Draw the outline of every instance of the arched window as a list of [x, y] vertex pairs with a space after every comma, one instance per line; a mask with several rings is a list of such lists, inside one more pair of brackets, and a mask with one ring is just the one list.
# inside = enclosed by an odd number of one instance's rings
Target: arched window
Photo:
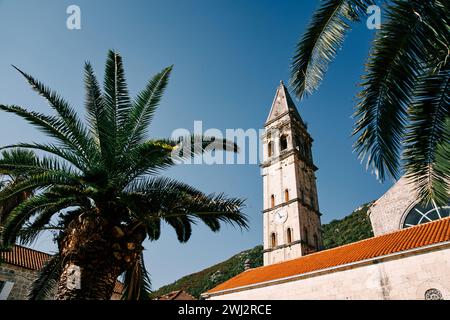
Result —
[[286, 135], [282, 135], [280, 138], [280, 148], [282, 152], [284, 150], [287, 149], [287, 137]]
[[292, 243], [292, 230], [293, 229], [289, 228], [287, 230], [287, 243], [289, 243], [287, 244]]
[[319, 245], [317, 233], [316, 235], [315, 233], [313, 237], [314, 241], [314, 245], [317, 250], [319, 250]]
[[273, 153], [272, 143], [271, 140], [268, 144], [268, 157], [271, 157]]
[[425, 205], [417, 204], [409, 211], [405, 219], [403, 224], [403, 228], [414, 226], [420, 224], [429, 222], [440, 219], [445, 218], [450, 216], [450, 203], [445, 206], [439, 206], [434, 202]]
[[306, 227], [304, 227], [304, 242], [307, 246], [308, 244], [308, 231]]
[[271, 235], [271, 247], [273, 248], [277, 246], [277, 242], [276, 235], [277, 234], [273, 233]]
[[289, 191], [290, 190], [286, 189], [284, 194], [285, 196], [285, 202], [288, 202], [289, 200]]
[[271, 208], [273, 208], [275, 207], [275, 196], [273, 195], [271, 195], [271, 199], [270, 197], [271, 201], [271, 204], [270, 202]]

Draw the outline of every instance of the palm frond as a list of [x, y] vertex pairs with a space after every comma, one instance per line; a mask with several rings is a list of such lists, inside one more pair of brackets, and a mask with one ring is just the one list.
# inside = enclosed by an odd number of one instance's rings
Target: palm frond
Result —
[[174, 230], [177, 236], [177, 238], [180, 243], [184, 243], [189, 240], [192, 234], [192, 224], [195, 224], [195, 222], [192, 218], [187, 215], [183, 214], [174, 214], [171, 216], [163, 216], [163, 220], [171, 226]]
[[87, 170], [83, 161], [70, 149], [63, 148], [53, 144], [47, 143], [48, 144], [42, 143], [19, 143], [0, 147], [0, 151], [2, 150], [15, 149], [26, 149], [43, 151], [58, 157], [66, 161], [81, 171]]
[[[28, 176], [51, 171], [58, 172], [65, 171], [70, 172], [70, 166], [63, 162], [58, 158], [45, 156], [40, 159], [35, 156], [33, 152], [17, 149], [10, 152], [3, 152], [0, 161], [0, 173], [5, 172], [21, 176], [20, 175]], [[23, 155], [19, 158], [18, 154]], [[29, 157], [24, 155], [29, 155]]]
[[[188, 240], [192, 231], [191, 224], [198, 220], [204, 222], [214, 233], [220, 229], [220, 222], [236, 225], [247, 229], [248, 225], [247, 217], [241, 212], [244, 200], [233, 198], [228, 198], [221, 194], [217, 195], [206, 195], [194, 188], [178, 181], [165, 178], [156, 178], [154, 179], [146, 179], [133, 185], [129, 186], [128, 193], [122, 195], [122, 198], [131, 209], [134, 214], [134, 218], [139, 220], [147, 228], [147, 232], [156, 225], [153, 221], [160, 219], [172, 226], [176, 231], [179, 241], [184, 242]], [[156, 234], [159, 235], [159, 229]]]
[[65, 208], [72, 206], [76, 206], [78, 203], [72, 198], [55, 199], [44, 193], [42, 194], [36, 195], [24, 201], [15, 208], [9, 215], [4, 224], [3, 230], [1, 234], [1, 239], [2, 245], [6, 246], [13, 245], [20, 233], [20, 231], [24, 224], [35, 215], [44, 212], [45, 215], [54, 214]]
[[58, 114], [61, 121], [64, 125], [64, 128], [61, 126], [66, 135], [70, 137], [71, 141], [75, 142], [80, 150], [86, 154], [92, 153], [92, 141], [88, 135], [85, 127], [78, 117], [74, 109], [63, 99], [57, 94], [42, 83], [34, 78], [30, 75], [24, 72], [15, 66], [13, 66], [17, 71], [23, 75], [33, 89], [47, 100], [49, 104]]
[[125, 271], [124, 278], [124, 283], [125, 289], [122, 298], [124, 300], [149, 300], [149, 294], [151, 291], [151, 281], [147, 271], [145, 267], [143, 255], [141, 255], [128, 270]]
[[12, 106], [0, 105], [0, 109], [6, 112], [15, 114], [20, 117], [24, 119], [42, 131], [42, 132], [55, 139], [64, 146], [71, 149], [75, 153], [82, 159], [86, 162], [88, 162], [88, 156], [80, 145], [71, 137], [70, 133], [66, 130], [64, 122], [60, 118], [53, 116], [48, 116], [37, 112], [29, 111], [25, 109], [18, 106]]
[[300, 98], [305, 94], [312, 94], [319, 86], [322, 80], [330, 62], [336, 57], [337, 50], [341, 48], [346, 34], [350, 28], [349, 22], [359, 21], [360, 17], [366, 14], [366, 8], [370, 5], [374, 4], [374, 1], [368, 0], [327, 0], [322, 2], [320, 7], [315, 13], [304, 35], [297, 45], [296, 51], [291, 68], [291, 84], [297, 96]]
[[446, 205], [450, 192], [449, 187], [450, 173], [450, 70], [450, 64], [438, 72], [421, 77], [415, 89], [414, 99], [409, 111], [410, 123], [407, 128], [404, 155], [406, 172], [407, 176], [414, 184], [419, 192], [420, 199], [425, 202], [435, 201], [441, 205]]
[[121, 137], [123, 137], [123, 152], [126, 153], [131, 146], [142, 143], [150, 123], [167, 86], [169, 79], [169, 77], [173, 67], [171, 66], [166, 68], [152, 78], [148, 83], [145, 89], [140, 92], [137, 96], [122, 127]]
[[0, 201], [3, 201], [12, 197], [13, 197], [22, 192], [26, 192], [42, 190], [54, 186], [60, 186], [64, 185], [71, 186], [76, 186], [80, 185], [79, 176], [75, 173], [70, 170], [61, 170], [59, 171], [55, 170], [50, 170], [45, 172], [36, 174], [16, 183], [8, 185], [0, 191]]
[[160, 171], [177, 164], [203, 154], [207, 151], [218, 151], [239, 152], [239, 148], [235, 142], [224, 139], [213, 137], [198, 135], [185, 136], [178, 139], [166, 139], [150, 140], [136, 146], [129, 151], [123, 161], [126, 166], [125, 174], [129, 182], [140, 176], [147, 174], [155, 175]]
[[28, 166], [26, 165], [35, 166], [38, 160], [34, 152], [28, 150], [20, 149], [15, 149], [1, 152], [0, 165], [0, 174], [7, 175], [14, 177], [26, 176], [24, 175], [28, 174], [23, 171], [25, 170], [20, 170], [14, 169], [10, 167], [8, 168], [2, 167], [3, 164], [12, 164], [13, 166], [17, 164]]
[[45, 209], [42, 210], [33, 221], [25, 224], [21, 227], [20, 231], [17, 232], [17, 236], [20, 244], [25, 245], [33, 243], [37, 238], [45, 229], [46, 226], [50, 224], [52, 218], [56, 213], [62, 209], [66, 208], [68, 204], [72, 204], [76, 203], [76, 197], [70, 197], [68, 198], [63, 198], [58, 201], [48, 203]]
[[104, 159], [109, 157], [110, 153], [109, 147], [113, 142], [114, 137], [109, 134], [115, 130], [108, 116], [108, 111], [104, 101], [103, 100], [101, 89], [91, 64], [87, 62], [85, 65], [85, 90], [86, 92], [85, 105], [87, 113], [87, 120], [92, 134], [100, 149], [101, 154]]
[[36, 278], [33, 281], [31, 285], [30, 290], [27, 296], [28, 300], [48, 300], [53, 299], [53, 295], [63, 268], [61, 255], [55, 254], [49, 259], [39, 271]]
[[[8, 181], [1, 181], [0, 189], [13, 186], [27, 178], [29, 173], [21, 168], [13, 167], [10, 166], [6, 167], [1, 166], [2, 163], [12, 163], [14, 164], [19, 163], [22, 165], [34, 165], [38, 161], [35, 154], [32, 151], [20, 149], [12, 149], [14, 150], [2, 151], [0, 161], [0, 175], [9, 176]], [[32, 190], [19, 193], [12, 197], [6, 200], [0, 201], [0, 224], [3, 224], [3, 221], [8, 218], [13, 209], [30, 196], [32, 195]]]
[[359, 96], [359, 100], [355, 114], [356, 122], [353, 133], [357, 138], [354, 147], [360, 159], [367, 159], [367, 166], [375, 172], [382, 182], [387, 174], [395, 178], [398, 177], [400, 152], [407, 118], [406, 114], [408, 106], [411, 102], [412, 93], [418, 76], [423, 72], [430, 53], [434, 47], [434, 42], [432, 34], [427, 22], [435, 18], [432, 2], [416, 0], [408, 1], [394, 0], [386, 14], [387, 20], [374, 42], [374, 46], [367, 65], [367, 73], [362, 84], [363, 88]]
[[110, 158], [115, 159], [117, 155], [118, 142], [118, 136], [119, 130], [125, 120], [131, 105], [131, 104], [127, 89], [121, 56], [117, 53], [111, 50], [109, 50], [107, 58], [104, 79], [104, 87], [102, 99], [106, 113], [107, 126], [110, 131], [108, 134], [110, 138], [108, 149], [109, 150], [108, 159], [103, 159], [110, 162]]

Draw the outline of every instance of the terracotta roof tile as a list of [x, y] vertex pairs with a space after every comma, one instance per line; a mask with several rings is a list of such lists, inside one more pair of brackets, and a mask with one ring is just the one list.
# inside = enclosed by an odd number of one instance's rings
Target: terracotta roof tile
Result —
[[33, 270], [37, 270], [41, 268], [49, 258], [52, 255], [42, 252], [38, 251], [28, 248], [16, 245], [10, 251], [6, 251], [0, 252], [0, 261], [6, 263]]
[[367, 239], [335, 248], [315, 253], [292, 260], [248, 270], [225, 282], [207, 292], [212, 293], [224, 290], [228, 290], [236, 288], [284, 278], [344, 265], [387, 255], [443, 242], [450, 241], [450, 218], [445, 218], [440, 220], [412, 227], [391, 233]]
[[169, 293], [158, 297], [153, 300], [196, 300], [193, 296], [183, 290], [176, 290], [178, 291], [173, 291]]
[[123, 294], [124, 289], [124, 285], [121, 281], [117, 280], [114, 287], [113, 292], [114, 293], [119, 294]]

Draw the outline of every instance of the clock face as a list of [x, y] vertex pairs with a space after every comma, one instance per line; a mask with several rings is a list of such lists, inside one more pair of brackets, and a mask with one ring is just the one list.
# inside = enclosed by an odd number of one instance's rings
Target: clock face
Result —
[[276, 211], [274, 214], [274, 222], [278, 224], [282, 224], [283, 223], [287, 220], [288, 214], [286, 210], [281, 209], [281, 210]]

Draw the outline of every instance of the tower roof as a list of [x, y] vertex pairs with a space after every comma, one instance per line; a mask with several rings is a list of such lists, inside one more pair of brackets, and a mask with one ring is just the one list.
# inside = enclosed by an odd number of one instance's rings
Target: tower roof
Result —
[[303, 123], [303, 122], [297, 109], [294, 102], [291, 97], [288, 90], [284, 84], [282, 80], [281, 80], [276, 92], [266, 123], [267, 124], [276, 119], [280, 116], [289, 113], [295, 116], [299, 120]]

